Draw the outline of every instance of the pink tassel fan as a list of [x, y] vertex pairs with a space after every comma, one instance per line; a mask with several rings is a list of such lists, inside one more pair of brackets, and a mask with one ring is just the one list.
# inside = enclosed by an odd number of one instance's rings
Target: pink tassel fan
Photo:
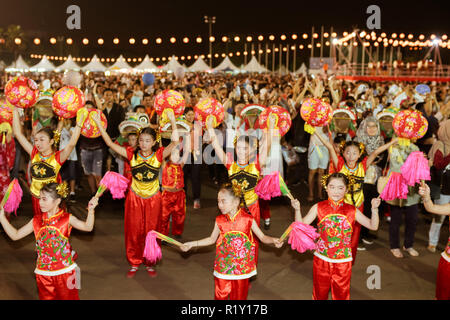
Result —
[[406, 182], [408, 186], [413, 186], [417, 183], [419, 183], [423, 180], [431, 180], [430, 172], [430, 168], [428, 164], [428, 160], [425, 157], [423, 153], [419, 151], [414, 151], [416, 152], [411, 152], [404, 163], [401, 168], [401, 173]]
[[112, 195], [113, 199], [120, 199], [125, 197], [125, 192], [128, 188], [129, 180], [123, 176], [115, 172], [108, 171], [101, 180], [99, 184], [100, 185], [98, 193], [104, 192], [103, 187], [105, 189], [109, 189]]
[[272, 198], [277, 197], [282, 195], [281, 191], [280, 190], [280, 185], [279, 172], [275, 172], [273, 173], [264, 177], [264, 178], [260, 180], [255, 188], [255, 191], [259, 197], [265, 200], [269, 200]]
[[14, 179], [9, 185], [2, 200], [0, 205], [3, 206], [4, 210], [7, 212], [14, 212], [17, 217], [17, 210], [21, 202], [23, 193], [21, 188], [17, 179]]
[[157, 242], [157, 235], [152, 231], [151, 231], [147, 233], [147, 234], [145, 242], [145, 246], [143, 256], [146, 259], [152, 264], [154, 264], [159, 261], [162, 257], [162, 252], [160, 247], [158, 243]]
[[397, 172], [391, 172], [389, 179], [381, 194], [380, 193], [380, 198], [385, 201], [391, 201], [397, 199], [407, 199], [408, 189], [406, 182], [401, 174]]
[[321, 235], [315, 231], [317, 230], [312, 226], [297, 221], [292, 223], [292, 229], [290, 233], [288, 243], [291, 245], [292, 249], [302, 253], [308, 250], [316, 250], [316, 245], [315, 241]]

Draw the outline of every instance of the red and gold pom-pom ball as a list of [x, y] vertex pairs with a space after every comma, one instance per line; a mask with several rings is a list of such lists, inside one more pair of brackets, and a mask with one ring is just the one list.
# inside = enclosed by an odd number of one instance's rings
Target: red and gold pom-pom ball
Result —
[[333, 110], [331, 106], [327, 103], [319, 99], [310, 98], [305, 101], [302, 105], [300, 109], [300, 114], [302, 118], [305, 122], [311, 126], [316, 127], [321, 127], [329, 124], [332, 119], [333, 115]]
[[174, 90], [165, 90], [156, 96], [154, 104], [155, 110], [160, 117], [165, 109], [172, 109], [176, 117], [177, 116], [182, 115], [184, 111], [185, 106], [185, 102], [184, 98], [181, 93]]
[[39, 90], [37, 85], [34, 81], [23, 76], [13, 77], [6, 85], [5, 88], [5, 95], [7, 100], [13, 105], [17, 107], [26, 109], [32, 107], [36, 102], [39, 95]]
[[292, 123], [290, 115], [288, 111], [282, 107], [278, 106], [270, 106], [263, 111], [259, 116], [258, 120], [260, 128], [264, 129], [268, 128], [269, 124], [269, 118], [270, 114], [274, 114], [276, 117], [275, 129], [278, 129], [280, 136], [284, 136], [290, 128]]
[[100, 120], [102, 125], [106, 130], [107, 126], [107, 121], [106, 117], [103, 112], [97, 109], [92, 108], [88, 108], [88, 110], [89, 114], [87, 118], [84, 122], [81, 132], [82, 135], [88, 138], [96, 138], [100, 136], [101, 135], [100, 131], [92, 117], [97, 112], [100, 116]]
[[403, 110], [398, 113], [395, 117], [392, 123], [393, 128], [395, 133], [399, 138], [408, 139], [419, 139], [423, 137], [426, 133], [428, 128], [428, 123], [427, 119], [423, 116], [421, 112], [414, 110]]
[[211, 115], [215, 119], [214, 123], [214, 127], [216, 127], [223, 121], [224, 117], [224, 107], [220, 102], [213, 98], [205, 98], [200, 100], [194, 108], [195, 116], [195, 120], [201, 122], [204, 128], [208, 121], [208, 119]]

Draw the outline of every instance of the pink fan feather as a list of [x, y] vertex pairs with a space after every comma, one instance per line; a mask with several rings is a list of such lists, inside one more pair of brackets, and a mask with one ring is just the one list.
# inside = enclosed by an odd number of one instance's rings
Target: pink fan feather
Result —
[[160, 247], [158, 243], [157, 242], [157, 235], [153, 231], [149, 231], [151, 232], [148, 232], [146, 238], [144, 251], [143, 256], [146, 259], [152, 264], [154, 264], [159, 261], [162, 257], [162, 252]]
[[115, 172], [108, 171], [100, 181], [98, 190], [96, 195], [97, 197], [101, 196], [106, 189], [109, 189], [112, 195], [113, 199], [120, 199], [125, 197], [125, 192], [128, 187], [129, 180], [123, 176]]
[[17, 179], [14, 179], [9, 185], [2, 200], [0, 205], [3, 206], [4, 210], [7, 212], [14, 212], [16, 216], [17, 214], [17, 210], [21, 202], [22, 198], [23, 192], [19, 184]]
[[419, 183], [423, 180], [431, 180], [430, 172], [430, 168], [428, 164], [428, 160], [425, 157], [423, 153], [419, 151], [411, 152], [401, 168], [401, 173], [406, 182], [408, 186], [413, 186], [417, 183]]
[[279, 183], [279, 174], [278, 172], [274, 172], [273, 174], [267, 175], [262, 179], [260, 180], [255, 188], [255, 192], [257, 193], [259, 197], [265, 200], [270, 200], [271, 198], [281, 196], [281, 193]]
[[316, 245], [315, 241], [320, 235], [313, 226], [308, 225], [298, 221], [291, 224], [292, 229], [290, 233], [288, 243], [291, 245], [292, 249], [302, 253], [308, 250], [316, 250]]
[[391, 172], [389, 179], [385, 187], [380, 195], [380, 198], [386, 201], [391, 201], [397, 199], [407, 199], [408, 189], [406, 182], [401, 174], [396, 172]]

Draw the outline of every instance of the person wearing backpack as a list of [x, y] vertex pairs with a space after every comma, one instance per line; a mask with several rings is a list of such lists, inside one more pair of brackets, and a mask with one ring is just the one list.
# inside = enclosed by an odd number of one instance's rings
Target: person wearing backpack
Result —
[[[442, 205], [450, 203], [450, 119], [441, 122], [437, 134], [437, 139], [434, 143], [428, 155], [430, 160], [429, 161], [431, 167], [432, 179], [431, 183], [438, 186], [439, 193], [435, 200], [437, 204]], [[445, 215], [434, 215], [430, 228], [428, 250], [434, 253], [438, 244], [441, 228], [445, 218]]]

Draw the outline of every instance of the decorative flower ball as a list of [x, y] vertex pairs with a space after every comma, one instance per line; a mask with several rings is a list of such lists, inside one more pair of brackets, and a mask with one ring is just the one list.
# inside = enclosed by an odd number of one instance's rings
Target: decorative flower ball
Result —
[[428, 127], [428, 123], [427, 119], [423, 116], [421, 112], [414, 110], [403, 110], [398, 113], [394, 118], [392, 125], [395, 133], [400, 139], [400, 142], [405, 142], [405, 140], [415, 139], [419, 139], [423, 137], [427, 131]]
[[278, 129], [280, 136], [284, 136], [290, 128], [292, 123], [290, 115], [288, 111], [282, 107], [278, 106], [271, 106], [262, 111], [258, 119], [260, 128], [264, 129], [268, 128], [269, 124], [269, 117], [271, 114], [275, 115], [276, 119], [275, 125], [275, 129]]
[[12, 125], [13, 115], [11, 108], [8, 102], [6, 101], [3, 102], [5, 103], [0, 104], [0, 124], [6, 122]]
[[195, 116], [195, 120], [200, 122], [204, 128], [210, 117], [214, 117], [214, 125], [213, 123], [214, 128], [218, 126], [224, 119], [224, 107], [220, 102], [213, 98], [205, 98], [200, 100], [194, 108]]
[[75, 117], [77, 115], [77, 111], [84, 106], [85, 102], [85, 97], [81, 90], [76, 87], [72, 86], [64, 86], [54, 93], [52, 103], [53, 112], [59, 117], [67, 119]]
[[5, 95], [7, 100], [13, 105], [17, 107], [26, 109], [32, 107], [36, 102], [38, 98], [40, 93], [37, 85], [34, 81], [23, 76], [13, 77], [6, 85], [5, 88]]
[[93, 115], [97, 112], [100, 116], [100, 120], [102, 125], [106, 130], [107, 126], [107, 120], [105, 115], [100, 110], [92, 108], [88, 108], [88, 110], [89, 114], [87, 118], [84, 122], [81, 132], [82, 135], [88, 138], [96, 138], [100, 136], [102, 136], [101, 135], [100, 131], [95, 122], [93, 119]]
[[156, 96], [154, 104], [155, 109], [157, 114], [161, 116], [165, 109], [172, 109], [176, 117], [177, 116], [182, 115], [184, 111], [185, 106], [185, 102], [184, 98], [181, 93], [174, 90], [165, 90]]
[[302, 105], [300, 110], [300, 114], [302, 118], [306, 122], [305, 127], [305, 131], [309, 132], [314, 131], [314, 127], [322, 127], [330, 123], [332, 119], [333, 115], [333, 110], [331, 106], [327, 103], [319, 99], [311, 98], [305, 101]]

